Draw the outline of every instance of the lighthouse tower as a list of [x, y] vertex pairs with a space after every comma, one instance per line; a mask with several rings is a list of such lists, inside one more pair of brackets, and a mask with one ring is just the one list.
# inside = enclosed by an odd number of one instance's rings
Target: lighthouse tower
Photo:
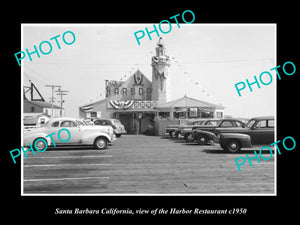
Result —
[[169, 56], [166, 55], [166, 51], [165, 46], [163, 42], [162, 37], [160, 37], [156, 48], [156, 55], [152, 57], [152, 64], [151, 62], [152, 70], [152, 92], [151, 99], [154, 101], [158, 101], [161, 103], [170, 101], [171, 95], [170, 90], [171, 92], [170, 80], [169, 71], [170, 65], [170, 61]]

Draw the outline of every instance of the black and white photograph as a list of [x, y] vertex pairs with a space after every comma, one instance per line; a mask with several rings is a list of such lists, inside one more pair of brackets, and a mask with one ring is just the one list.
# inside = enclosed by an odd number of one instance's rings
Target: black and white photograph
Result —
[[240, 222], [250, 221], [271, 222], [287, 217], [290, 222], [297, 213], [297, 207], [293, 203], [296, 198], [297, 176], [297, 94], [296, 7], [288, 2], [261, 4], [245, 2], [237, 4], [228, 2], [198, 2], [194, 5], [164, 2], [119, 2], [114, 2], [112, 6], [102, 2], [59, 2], [34, 4], [30, 2], [19, 3], [4, 9], [8, 11], [3, 16], [3, 66], [2, 123], [4, 180], [4, 219], [22, 218], [22, 222], [34, 224], [44, 222], [71, 223], [74, 218], [76, 223], [131, 222], [138, 220], [172, 223], [173, 218], [177, 223], [193, 221], [215, 223], [216, 219], [224, 223], [233, 220]]
[[[22, 49], [27, 49], [19, 55], [23, 81], [22, 100], [23, 144], [26, 156], [22, 157], [22, 195], [233, 195], [276, 195], [276, 167], [274, 146], [260, 150], [264, 146], [268, 146], [275, 141], [276, 111], [276, 72], [270, 68], [276, 67], [276, 24], [185, 24], [167, 23], [157, 27], [152, 24], [22, 24]], [[139, 35], [134, 35], [136, 31], [147, 34], [138, 40]], [[164, 35], [161, 31], [171, 31]], [[293, 67], [286, 65], [287, 70]]]

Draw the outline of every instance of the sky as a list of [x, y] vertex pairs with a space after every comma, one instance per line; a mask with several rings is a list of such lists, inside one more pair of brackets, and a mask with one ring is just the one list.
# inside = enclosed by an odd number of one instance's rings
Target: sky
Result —
[[[276, 78], [275, 71], [269, 71], [276, 66], [276, 24], [181, 24], [179, 29], [175, 23], [169, 33], [165, 34], [158, 32], [164, 41], [167, 53], [171, 58], [170, 76], [171, 82], [171, 100], [186, 96], [221, 105], [225, 107], [224, 114], [236, 117], [244, 117], [248, 118], [258, 116], [275, 115], [276, 107]], [[30, 80], [35, 84], [46, 101], [50, 101], [52, 93], [50, 88], [44, 85], [60, 85], [62, 90], [67, 90], [68, 94], [64, 98], [65, 116], [79, 117], [79, 107], [88, 103], [103, 99], [105, 95], [105, 80], [125, 80], [138, 69], [150, 80], [152, 79], [151, 57], [155, 54], [155, 48], [159, 38], [154, 31], [151, 35], [152, 41], [146, 36], [140, 40], [141, 44], [139, 46], [133, 33], [147, 28], [151, 31], [153, 24], [22, 24], [21, 51], [34, 51], [34, 44], [37, 48], [42, 41], [49, 41], [52, 45], [52, 52], [47, 55], [40, 54], [40, 58], [35, 54], [31, 54], [32, 62], [27, 56], [22, 60], [21, 73], [24, 85], [28, 85]], [[247, 79], [253, 83], [255, 74], [258, 78], [263, 71], [268, 71], [274, 76], [271, 85], [261, 85], [261, 89], [252, 84], [253, 92], [247, 88], [240, 92], [243, 96], [239, 97], [234, 85]], [[74, 44], [66, 45], [62, 40], [62, 35], [67, 31], [72, 31], [76, 38]], [[55, 40], [49, 39], [58, 35], [61, 49], [58, 49]], [[59, 96], [55, 94], [55, 104], [59, 105]], [[67, 41], [72, 41], [71, 35], [65, 35]], [[44, 51], [49, 50], [44, 43]], [[263, 79], [266, 83], [269, 78], [265, 77]], [[169, 27], [163, 27], [164, 31]]]

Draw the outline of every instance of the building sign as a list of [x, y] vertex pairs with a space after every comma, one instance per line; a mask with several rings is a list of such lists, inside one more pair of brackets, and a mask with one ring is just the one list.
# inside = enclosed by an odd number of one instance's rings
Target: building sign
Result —
[[189, 117], [191, 118], [198, 117], [198, 108], [194, 107], [196, 108], [189, 108]]
[[158, 106], [158, 101], [135, 101], [132, 107], [134, 109], [152, 109]]
[[134, 80], [135, 84], [132, 85], [144, 85], [142, 84], [143, 78], [143, 74], [141, 73], [135, 73], [134, 76]]

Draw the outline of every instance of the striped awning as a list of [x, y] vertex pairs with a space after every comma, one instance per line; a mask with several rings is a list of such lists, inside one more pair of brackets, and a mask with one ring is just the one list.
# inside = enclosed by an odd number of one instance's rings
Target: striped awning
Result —
[[80, 107], [80, 110], [84, 112], [91, 112], [93, 109], [93, 105], [95, 104], [91, 103], [93, 104], [90, 104]]

